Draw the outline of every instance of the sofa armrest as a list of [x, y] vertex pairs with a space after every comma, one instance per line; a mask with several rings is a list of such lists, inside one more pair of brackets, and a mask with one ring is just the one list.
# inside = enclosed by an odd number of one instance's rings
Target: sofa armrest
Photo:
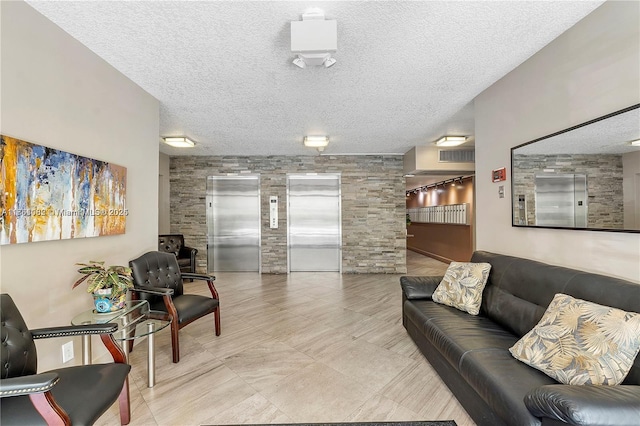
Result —
[[602, 386], [559, 385], [545, 385], [532, 390], [524, 398], [525, 405], [534, 416], [542, 418], [549, 418], [573, 425], [588, 426], [628, 426], [640, 425], [640, 386], [634, 385]]
[[443, 279], [443, 276], [402, 276], [400, 279], [401, 287], [406, 298], [411, 300], [420, 299], [430, 299], [434, 291]]

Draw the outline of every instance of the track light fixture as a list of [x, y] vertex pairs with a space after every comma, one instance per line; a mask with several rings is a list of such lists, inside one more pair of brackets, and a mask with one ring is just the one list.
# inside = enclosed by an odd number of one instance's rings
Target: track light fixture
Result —
[[[410, 196], [411, 194], [415, 194], [419, 192], [426, 192], [431, 189], [435, 189], [436, 191], [441, 192], [445, 187], [446, 189], [447, 184], [451, 184], [452, 187], [456, 187], [460, 188], [464, 181], [464, 180], [470, 176], [465, 177], [461, 176], [460, 177], [449, 179], [434, 183], [423, 186], [418, 188], [406, 191], [406, 196]], [[442, 185], [442, 189], [438, 188]]]

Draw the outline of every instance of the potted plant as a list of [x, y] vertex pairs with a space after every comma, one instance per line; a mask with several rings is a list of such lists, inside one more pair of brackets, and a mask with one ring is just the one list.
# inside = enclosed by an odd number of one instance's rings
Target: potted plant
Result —
[[126, 300], [126, 294], [129, 288], [133, 288], [133, 282], [131, 274], [131, 268], [117, 265], [109, 266], [105, 266], [103, 261], [89, 261], [89, 263], [77, 263], [76, 265], [81, 267], [78, 272], [84, 275], [74, 283], [72, 289], [87, 280], [87, 292], [93, 294], [96, 312], [101, 313], [111, 312], [123, 308]]

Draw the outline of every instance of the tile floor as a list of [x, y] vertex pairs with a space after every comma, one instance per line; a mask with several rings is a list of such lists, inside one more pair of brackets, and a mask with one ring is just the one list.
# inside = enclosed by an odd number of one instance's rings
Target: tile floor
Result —
[[[156, 334], [156, 386], [146, 388], [146, 345], [137, 345], [131, 356], [132, 371], [130, 377], [132, 416], [131, 425], [190, 425], [213, 424], [331, 422], [402, 420], [455, 420], [459, 426], [475, 425], [407, 335], [401, 324], [401, 296], [398, 275], [341, 275], [337, 273], [294, 273], [287, 275], [263, 275], [252, 273], [218, 273], [216, 284], [221, 300], [222, 334], [216, 338], [213, 329], [213, 317], [208, 315], [180, 331], [181, 362], [172, 365], [169, 331], [164, 330]], [[448, 265], [409, 251], [407, 264], [410, 275], [441, 275]], [[117, 404], [98, 420], [98, 425], [118, 425], [119, 421]], [[206, 284], [196, 282], [185, 284], [187, 292], [206, 294]]]

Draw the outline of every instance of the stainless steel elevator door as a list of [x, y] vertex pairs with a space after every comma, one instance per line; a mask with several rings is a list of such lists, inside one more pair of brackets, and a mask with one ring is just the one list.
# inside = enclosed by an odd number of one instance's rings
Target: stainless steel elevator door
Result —
[[334, 174], [319, 174], [317, 175], [291, 175], [287, 176], [288, 212], [288, 259], [290, 272], [305, 271], [341, 271], [341, 208], [340, 175]]
[[209, 176], [207, 183], [207, 207], [208, 249], [207, 258], [209, 272], [220, 271], [260, 271], [260, 183], [259, 176], [250, 176]]
[[587, 193], [586, 174], [535, 174], [535, 209], [536, 225], [545, 226], [574, 227], [587, 227], [587, 207], [588, 200]]

